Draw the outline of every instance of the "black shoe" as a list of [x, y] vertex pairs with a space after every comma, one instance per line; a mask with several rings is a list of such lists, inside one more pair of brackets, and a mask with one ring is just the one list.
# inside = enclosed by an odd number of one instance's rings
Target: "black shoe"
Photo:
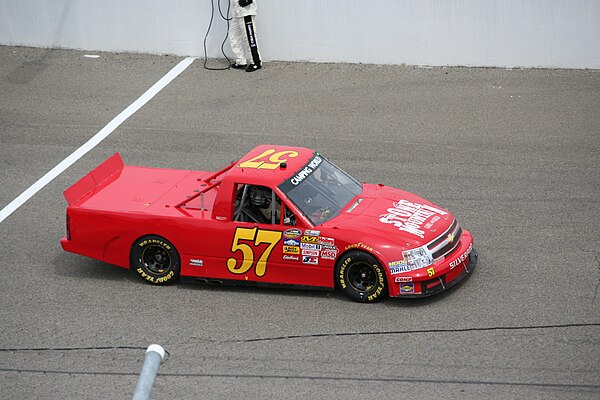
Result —
[[237, 69], [246, 69], [248, 66], [245, 64], [239, 64], [235, 63], [231, 65], [232, 68]]
[[261, 64], [249, 64], [245, 70], [247, 72], [253, 72], [257, 70], [262, 68]]

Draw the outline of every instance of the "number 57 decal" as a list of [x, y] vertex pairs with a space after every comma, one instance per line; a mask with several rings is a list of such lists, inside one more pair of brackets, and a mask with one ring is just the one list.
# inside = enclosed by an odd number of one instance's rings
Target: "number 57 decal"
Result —
[[265, 169], [276, 169], [282, 163], [288, 161], [288, 158], [293, 158], [299, 156], [298, 152], [290, 150], [279, 151], [275, 153], [275, 149], [268, 149], [259, 155], [251, 159], [244, 162], [240, 163], [239, 167], [242, 168]]
[[[235, 258], [229, 258], [227, 261], [227, 267], [230, 272], [236, 274], [243, 274], [248, 272], [252, 267], [255, 261], [255, 254], [254, 250], [259, 244], [269, 244], [256, 261], [255, 272], [258, 277], [264, 276], [266, 272], [268, 258], [276, 244], [281, 240], [282, 232], [265, 230], [260, 230], [256, 227], [252, 228], [237, 228], [233, 240], [231, 248], [231, 252], [241, 251], [242, 255], [242, 260], [239, 264]], [[249, 244], [239, 241], [249, 241], [253, 242], [254, 248]]]

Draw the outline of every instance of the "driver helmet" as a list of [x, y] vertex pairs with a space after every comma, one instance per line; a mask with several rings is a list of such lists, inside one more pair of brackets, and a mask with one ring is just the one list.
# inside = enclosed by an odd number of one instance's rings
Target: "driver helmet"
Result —
[[271, 201], [271, 194], [269, 189], [263, 187], [251, 186], [249, 193], [249, 201], [251, 205], [261, 208], [267, 208]]

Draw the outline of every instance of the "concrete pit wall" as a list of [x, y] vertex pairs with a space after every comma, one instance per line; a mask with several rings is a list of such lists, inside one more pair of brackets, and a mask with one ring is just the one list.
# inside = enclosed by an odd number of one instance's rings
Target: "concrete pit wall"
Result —
[[[260, 9], [256, 20], [260, 50], [264, 60], [272, 60], [454, 66], [600, 68], [600, 0], [342, 0], [256, 0]], [[217, 8], [219, 0], [0, 0], [0, 44], [51, 48], [56, 47], [102, 51], [133, 52], [203, 56], [203, 42], [214, 6], [214, 21], [207, 43], [208, 57], [222, 57], [220, 49], [226, 30], [226, 24], [220, 16]], [[220, 0], [223, 12], [227, 10], [228, 0]], [[227, 42], [224, 49], [230, 54]]]

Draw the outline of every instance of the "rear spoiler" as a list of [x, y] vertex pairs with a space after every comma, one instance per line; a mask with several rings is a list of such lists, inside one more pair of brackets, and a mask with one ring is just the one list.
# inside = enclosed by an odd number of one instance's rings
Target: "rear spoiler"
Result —
[[64, 195], [69, 205], [73, 205], [81, 201], [99, 191], [118, 178], [124, 167], [124, 164], [118, 152], [117, 152], [70, 187], [64, 191]]

